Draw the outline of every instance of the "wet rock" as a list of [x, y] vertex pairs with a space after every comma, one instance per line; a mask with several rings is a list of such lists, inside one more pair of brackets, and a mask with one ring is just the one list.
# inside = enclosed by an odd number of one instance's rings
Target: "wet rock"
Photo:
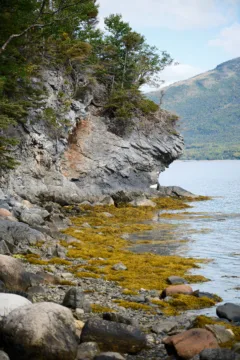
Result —
[[195, 291], [194, 291], [192, 295], [199, 298], [206, 297], [210, 299], [214, 299], [212, 300], [216, 299], [216, 295], [208, 292], [202, 292], [198, 290], [197, 290]]
[[188, 284], [187, 280], [185, 280], [185, 279], [178, 276], [171, 276], [167, 278], [168, 283], [172, 285], [184, 284]]
[[211, 332], [204, 329], [191, 329], [176, 335], [171, 336], [164, 339], [163, 338], [163, 342], [169, 355], [177, 354], [179, 358], [186, 360], [192, 359], [195, 355], [199, 354], [202, 350], [208, 348], [213, 349], [219, 347], [216, 339]]
[[24, 297], [18, 295], [7, 293], [0, 293], [0, 315], [1, 317], [6, 316], [13, 310], [23, 306], [31, 305], [31, 302]]
[[127, 270], [127, 268], [124, 264], [120, 263], [114, 265], [113, 264], [112, 269], [118, 271], [123, 271]]
[[27, 289], [30, 285], [29, 277], [27, 272], [25, 270], [20, 260], [4, 255], [0, 255], [0, 280], [4, 283], [6, 288], [23, 291], [27, 290]]
[[78, 347], [77, 356], [76, 360], [84, 360], [93, 359], [100, 351], [98, 344], [95, 342], [87, 342], [80, 344]]
[[103, 313], [103, 320], [111, 321], [128, 325], [137, 326], [138, 326], [138, 324], [137, 320], [125, 317], [120, 314], [116, 313]]
[[93, 360], [125, 360], [125, 359], [121, 354], [114, 352], [105, 352], [103, 353], [98, 354], [100, 355], [95, 356]]
[[51, 303], [37, 303], [29, 306], [22, 307], [12, 311], [6, 318], [3, 323], [2, 332], [2, 338], [4, 347], [12, 360], [40, 360], [44, 359], [49, 360], [75, 360], [77, 352], [77, 344], [75, 330], [74, 319], [70, 310], [57, 304]]
[[185, 285], [172, 285], [163, 290], [162, 294], [160, 295], [160, 299], [163, 299], [169, 296], [176, 294], [192, 294], [193, 292], [193, 288], [192, 290], [191, 286], [187, 285], [183, 284]]
[[84, 342], [93, 341], [98, 343], [99, 346], [102, 351], [114, 351], [124, 353], [136, 353], [140, 351], [145, 348], [147, 343], [145, 335], [137, 328], [128, 325], [102, 320], [92, 319], [87, 321], [82, 331], [80, 342]]
[[73, 288], [69, 289], [64, 298], [62, 305], [70, 308], [75, 309], [79, 308], [84, 310], [86, 312], [91, 312], [91, 306], [89, 302], [86, 298], [82, 290], [76, 287], [77, 288]]
[[10, 360], [8, 356], [4, 351], [0, 351], [0, 360]]
[[215, 324], [213, 325], [206, 325], [205, 328], [213, 333], [217, 340], [219, 344], [224, 343], [230, 341], [235, 337], [232, 331], [233, 330], [227, 329], [223, 326]]
[[221, 305], [217, 307], [216, 312], [219, 318], [224, 318], [230, 321], [239, 322], [240, 320], [240, 305], [238, 305], [231, 303], [226, 303], [223, 305]]
[[204, 349], [199, 355], [199, 360], [240, 360], [240, 355], [228, 349]]

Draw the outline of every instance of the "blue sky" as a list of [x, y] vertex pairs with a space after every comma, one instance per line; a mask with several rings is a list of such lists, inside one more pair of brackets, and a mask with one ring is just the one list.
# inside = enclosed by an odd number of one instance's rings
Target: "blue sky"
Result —
[[166, 68], [162, 73], [161, 77], [167, 85], [173, 82], [183, 80], [196, 75], [202, 72], [212, 69], [221, 63], [236, 57], [240, 56], [240, 0], [99, 0], [100, 8], [100, 25], [103, 24], [103, 18], [112, 13], [119, 13], [123, 15], [124, 20], [128, 21], [134, 30], [138, 31], [146, 37], [148, 43], [156, 46], [161, 50], [165, 50], [169, 52], [174, 59], [179, 65]]

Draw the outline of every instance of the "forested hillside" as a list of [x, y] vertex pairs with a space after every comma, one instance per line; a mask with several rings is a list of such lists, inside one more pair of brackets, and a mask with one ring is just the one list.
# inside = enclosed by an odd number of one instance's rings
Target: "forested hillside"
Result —
[[[185, 81], [179, 82], [165, 88], [162, 104], [163, 108], [174, 112], [180, 116], [180, 128], [185, 140], [186, 147], [183, 158], [188, 159], [240, 159], [240, 58], [237, 58], [218, 65], [214, 70], [204, 73]], [[148, 94], [149, 98], [159, 103], [159, 92], [153, 92]]]

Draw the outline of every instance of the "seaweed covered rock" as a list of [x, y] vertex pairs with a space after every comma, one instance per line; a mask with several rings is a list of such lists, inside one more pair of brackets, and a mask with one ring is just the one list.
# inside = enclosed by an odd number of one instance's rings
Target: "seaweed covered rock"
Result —
[[109, 321], [94, 319], [92, 319], [87, 321], [82, 331], [80, 342], [87, 342], [92, 341], [97, 342], [99, 346], [102, 351], [113, 351], [123, 353], [137, 353], [143, 349], [147, 347], [147, 341], [146, 337], [139, 329], [132, 326]]
[[77, 353], [77, 341], [75, 333], [75, 328], [74, 319], [70, 310], [58, 304], [44, 302], [35, 304], [28, 306], [22, 307], [12, 311], [4, 320], [1, 332], [4, 348], [7, 352], [12, 360], [60, 360], [75, 360]]
[[176, 355], [180, 358], [186, 360], [192, 359], [196, 355], [200, 353], [203, 350], [207, 348], [214, 349], [219, 347], [216, 339], [211, 332], [204, 329], [191, 329], [186, 331], [179, 334], [168, 337], [162, 340], [169, 355]]

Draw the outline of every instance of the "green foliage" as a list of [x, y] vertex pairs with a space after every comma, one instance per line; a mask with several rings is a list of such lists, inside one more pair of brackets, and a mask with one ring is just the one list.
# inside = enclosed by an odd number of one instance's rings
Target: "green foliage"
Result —
[[[240, 75], [239, 71], [240, 61], [238, 58], [219, 65], [213, 70], [205, 73], [193, 78], [171, 86], [165, 89], [162, 107], [168, 110], [176, 112], [181, 117], [180, 128], [185, 140], [186, 146], [183, 159], [207, 159], [211, 160], [216, 159], [240, 159], [240, 109], [239, 105], [240, 91]], [[148, 93], [149, 98], [157, 102], [159, 97], [159, 92]]]

